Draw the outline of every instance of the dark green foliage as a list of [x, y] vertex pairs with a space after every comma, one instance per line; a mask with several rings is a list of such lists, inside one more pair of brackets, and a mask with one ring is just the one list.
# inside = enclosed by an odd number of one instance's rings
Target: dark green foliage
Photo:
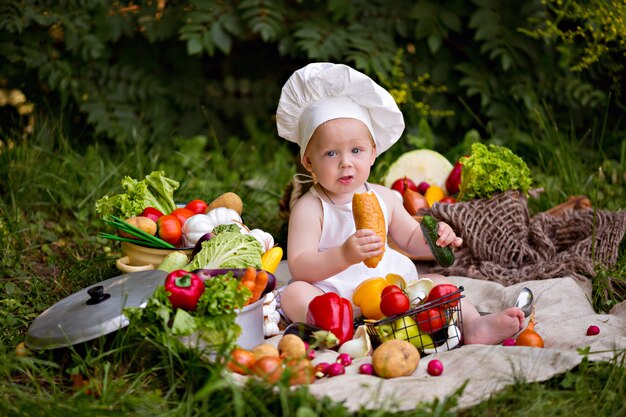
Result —
[[[424, 116], [440, 136], [434, 145], [446, 150], [455, 146], [470, 128], [477, 128], [483, 135], [515, 140], [534, 131], [549, 114], [559, 125], [571, 121], [578, 132], [587, 132], [597, 118], [606, 116], [619, 133], [624, 98], [619, 77], [621, 69], [617, 54], [607, 54], [583, 71], [574, 73], [561, 63], [567, 50], [528, 35], [549, 16], [538, 1], [523, 2], [488, 0], [438, 2], [341, 0], [287, 2], [283, 0], [189, 1], [139, 1], [130, 6], [106, 0], [25, 1], [7, 0], [0, 7], [0, 84], [21, 89], [37, 103], [39, 111], [61, 119], [78, 140], [91, 132], [121, 142], [135, 141], [168, 142], [173, 134], [187, 137], [213, 130], [219, 138], [242, 134], [241, 119], [253, 114], [262, 130], [274, 131], [272, 117], [282, 82], [297, 68], [310, 61], [344, 62], [373, 76], [387, 87], [401, 88], [412, 97], [406, 100], [396, 95], [407, 120], [407, 132], [414, 131]], [[424, 87], [423, 77], [427, 77], [430, 88]], [[618, 142], [619, 135], [605, 140]]]

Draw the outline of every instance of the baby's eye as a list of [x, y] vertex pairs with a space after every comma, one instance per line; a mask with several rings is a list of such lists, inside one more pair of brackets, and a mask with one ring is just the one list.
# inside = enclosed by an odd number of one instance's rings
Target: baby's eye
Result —
[[352, 151], [353, 154], [357, 154], [361, 152], [363, 150], [360, 148], [353, 148]]
[[331, 157], [336, 155], [336, 152], [334, 151], [328, 151], [324, 154], [327, 156]]

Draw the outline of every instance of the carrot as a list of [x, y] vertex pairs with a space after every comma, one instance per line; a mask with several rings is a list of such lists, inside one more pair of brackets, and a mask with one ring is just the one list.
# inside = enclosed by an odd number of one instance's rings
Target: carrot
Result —
[[256, 275], [255, 286], [252, 292], [252, 297], [249, 299], [248, 304], [254, 303], [259, 300], [261, 296], [267, 285], [269, 277], [267, 272], [261, 269]]
[[249, 289], [251, 293], [253, 293], [255, 286], [256, 277], [257, 273], [256, 268], [252, 267], [248, 267], [240, 279], [240, 285]]

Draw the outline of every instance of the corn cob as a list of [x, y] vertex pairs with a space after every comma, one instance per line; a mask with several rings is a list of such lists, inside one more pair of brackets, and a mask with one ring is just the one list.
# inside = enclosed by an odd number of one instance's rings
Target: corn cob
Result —
[[[352, 202], [352, 206], [356, 229], [369, 229], [374, 231], [382, 240], [384, 251], [386, 244], [386, 228], [384, 216], [376, 195], [371, 191], [361, 193], [355, 193]], [[371, 268], [375, 268], [382, 259], [384, 252], [381, 255], [369, 258], [364, 261], [365, 265]]]
[[273, 274], [276, 270], [283, 256], [283, 252], [282, 248], [278, 246], [274, 246], [265, 252], [261, 257], [262, 269]]

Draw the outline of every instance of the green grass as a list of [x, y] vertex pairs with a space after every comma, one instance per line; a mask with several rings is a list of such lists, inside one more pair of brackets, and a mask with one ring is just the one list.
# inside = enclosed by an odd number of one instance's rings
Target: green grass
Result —
[[[95, 214], [94, 203], [101, 196], [118, 192], [123, 175], [139, 178], [158, 168], [182, 183], [176, 195], [183, 201], [195, 198], [211, 199], [229, 190], [243, 197], [245, 223], [273, 233], [278, 244], [285, 247], [285, 218], [279, 213], [278, 202], [295, 169], [293, 150], [270, 133], [261, 132], [249, 123], [249, 139], [200, 137], [185, 140], [174, 138], [168, 148], [153, 146], [140, 138], [124, 149], [97, 142], [76, 144], [48, 125], [39, 126], [33, 137], [15, 139], [3, 138], [0, 154], [0, 416], [146, 415], [193, 416], [360, 416], [607, 415], [623, 415], [625, 411], [626, 383], [624, 353], [610, 363], [583, 362], [578, 368], [541, 383], [518, 382], [471, 409], [459, 412], [454, 409], [459, 393], [441, 402], [427, 403], [409, 412], [386, 410], [352, 412], [329, 399], [317, 400], [304, 388], [293, 390], [281, 385], [274, 389], [253, 381], [245, 390], [221, 376], [221, 365], [211, 364], [194, 355], [136, 338], [124, 331], [70, 348], [44, 352], [25, 358], [14, 357], [15, 346], [24, 339], [29, 324], [44, 310], [67, 295], [120, 273], [113, 266], [120, 246], [97, 235], [106, 226]], [[535, 213], [563, 202], [568, 195], [587, 194], [598, 208], [617, 210], [626, 208], [626, 144], [617, 140], [577, 139], [547, 124], [532, 140], [512, 144], [531, 165], [535, 179], [545, 190], [537, 201], [530, 202]], [[72, 389], [71, 374], [84, 374], [99, 398]], [[613, 269], [601, 266], [604, 276], [626, 281], [626, 263], [623, 246], [619, 263]]]

